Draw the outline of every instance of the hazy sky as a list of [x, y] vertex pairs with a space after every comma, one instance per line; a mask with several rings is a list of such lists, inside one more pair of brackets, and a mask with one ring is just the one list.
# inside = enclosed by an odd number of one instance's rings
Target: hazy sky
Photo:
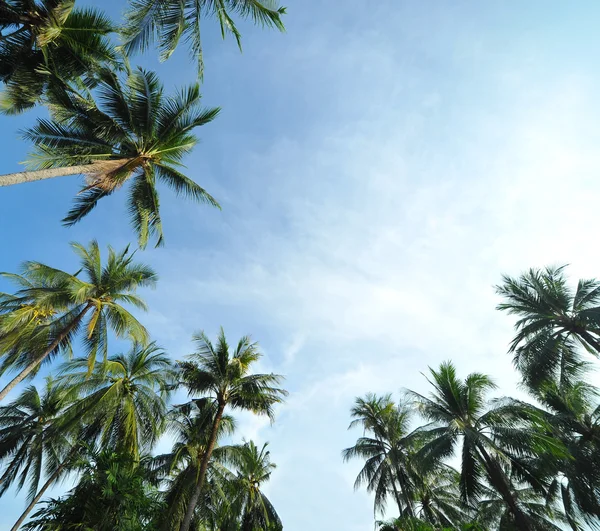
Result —
[[[205, 31], [205, 104], [223, 106], [222, 116], [198, 132], [204, 141], [187, 160], [188, 173], [222, 203], [222, 213], [177, 200], [166, 189], [161, 197], [166, 247], [137, 255], [157, 269], [161, 278], [157, 290], [144, 293], [152, 309], [143, 319], [157, 340], [177, 360], [190, 351], [192, 332], [203, 329], [213, 337], [222, 324], [231, 340], [250, 332], [266, 352], [261, 369], [285, 374], [290, 396], [272, 428], [265, 420], [242, 417], [238, 436], [269, 442], [277, 469], [267, 489], [288, 531], [365, 531], [373, 527], [372, 501], [365, 492], [353, 492], [353, 481], [361, 463], [342, 464], [341, 450], [352, 444], [360, 432], [346, 432], [353, 397], [369, 392], [398, 392], [404, 387], [427, 390], [421, 371], [452, 358], [462, 375], [475, 370], [490, 373], [507, 393], [516, 382], [506, 350], [513, 320], [497, 311], [493, 287], [504, 273], [516, 274], [529, 266], [569, 263], [572, 276], [598, 276], [598, 205], [600, 162], [597, 148], [600, 139], [598, 2], [498, 1], [483, 2], [400, 0], [289, 1], [285, 35], [244, 27], [244, 53], [239, 55], [232, 39], [222, 43], [214, 31]], [[22, 260], [32, 259], [71, 269], [74, 264], [67, 242], [95, 238], [119, 248], [134, 239], [127, 222], [122, 193], [106, 200], [76, 228], [66, 230], [59, 223], [79, 185], [77, 177], [0, 189], [1, 250], [0, 270], [13, 271]], [[16, 171], [28, 148], [16, 132], [33, 121], [36, 112], [19, 118], [2, 118], [2, 172]], [[165, 65], [147, 57], [138, 62], [159, 71], [169, 91], [193, 80], [195, 74], [183, 50]], [[0, 500], [0, 529], [8, 529], [22, 509], [23, 498], [6, 497]], [[111, 0], [111, 13], [116, 17], [124, 4]]]

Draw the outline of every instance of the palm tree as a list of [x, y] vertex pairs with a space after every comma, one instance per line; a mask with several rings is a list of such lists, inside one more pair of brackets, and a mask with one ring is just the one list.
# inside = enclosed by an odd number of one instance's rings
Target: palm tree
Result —
[[82, 358], [67, 362], [62, 370], [62, 375], [59, 379], [60, 383], [81, 397], [67, 409], [65, 415], [73, 415], [85, 421], [100, 423], [100, 442], [103, 448], [129, 455], [137, 462], [141, 454], [149, 452], [164, 430], [167, 411], [167, 401], [176, 378], [170, 358], [153, 343], [146, 347], [135, 345], [126, 355], [120, 354], [109, 357], [105, 364], [97, 365], [91, 376], [88, 371], [88, 359]]
[[216, 406], [216, 410], [205, 452], [202, 457], [196, 487], [190, 499], [180, 531], [188, 531], [202, 490], [209, 463], [214, 449], [223, 415], [226, 408], [245, 410], [274, 419], [274, 406], [282, 401], [288, 392], [278, 387], [283, 378], [274, 374], [250, 374], [250, 369], [261, 357], [257, 343], [251, 341], [248, 336], [241, 338], [236, 348], [231, 353], [222, 327], [216, 345], [212, 344], [208, 337], [202, 332], [193, 337], [198, 349], [186, 361], [180, 363], [182, 381], [190, 394], [210, 398]]
[[100, 531], [141, 531], [153, 529], [151, 522], [155, 516], [162, 508], [152, 476], [143, 465], [146, 460], [141, 464], [126, 453], [119, 453], [108, 450], [91, 449], [78, 463], [82, 475], [75, 487], [64, 497], [48, 501], [33, 517], [24, 529], [43, 531], [62, 531], [76, 529], [82, 529]]
[[[4, 331], [0, 320], [0, 351], [10, 354], [2, 369], [17, 368], [21, 371], [0, 392], [0, 402], [18, 384], [37, 370], [41, 363], [52, 358], [61, 351], [69, 350], [77, 333], [84, 329], [83, 346], [87, 354], [89, 373], [93, 368], [97, 355], [107, 356], [108, 328], [112, 329], [117, 337], [124, 337], [143, 344], [147, 344], [148, 332], [122, 304], [128, 304], [140, 309], [146, 309], [145, 303], [136, 293], [138, 287], [153, 286], [157, 277], [153, 270], [147, 266], [133, 261], [134, 255], [126, 249], [118, 253], [109, 247], [108, 260], [103, 266], [98, 243], [93, 240], [88, 247], [75, 243], [71, 246], [80, 259], [80, 271], [75, 275], [35, 262], [25, 262], [22, 275], [9, 277], [18, 282], [20, 287], [15, 296], [21, 305], [36, 308], [45, 314], [55, 314], [48, 324], [44, 321], [40, 326], [25, 325], [20, 341], [14, 342], [14, 323], [9, 320]], [[11, 301], [11, 308], [15, 308], [15, 302]]]
[[[17, 529], [50, 486], [58, 481], [67, 472], [80, 447], [75, 441], [85, 439], [90, 433], [78, 423], [66, 420], [65, 409], [72, 399], [72, 394], [59, 386], [52, 379], [47, 378], [42, 395], [35, 386], [28, 387], [12, 402], [7, 406], [0, 407], [0, 460], [7, 460], [0, 482], [0, 496], [16, 482], [17, 491], [29, 482], [28, 506], [11, 530]], [[40, 480], [44, 470], [47, 476], [46, 482], [39, 488]]]
[[94, 208], [99, 200], [112, 194], [127, 182], [131, 182], [128, 205], [133, 226], [138, 235], [140, 247], [145, 247], [150, 237], [155, 236], [159, 246], [163, 239], [157, 180], [167, 185], [179, 195], [218, 207], [218, 203], [199, 185], [180, 171], [181, 160], [199, 142], [192, 130], [212, 121], [219, 113], [219, 108], [205, 109], [200, 107], [200, 90], [198, 84], [192, 85], [175, 96], [168, 97], [163, 94], [163, 87], [155, 74], [141, 70], [131, 72], [125, 83], [113, 72], [105, 70], [98, 74], [98, 98], [94, 99], [90, 93], [81, 93], [71, 89], [54, 91], [51, 100], [52, 120], [39, 119], [36, 126], [26, 132], [25, 137], [33, 142], [36, 148], [30, 164], [37, 170], [0, 176], [0, 186], [68, 175], [81, 174], [86, 176], [89, 182], [76, 197], [74, 206], [63, 221], [68, 227], [78, 222]]
[[56, 469], [66, 443], [66, 436], [62, 430], [57, 430], [56, 425], [62, 415], [65, 398], [65, 392], [57, 386], [53, 380], [47, 379], [42, 393], [34, 386], [29, 386], [13, 401], [7, 406], [0, 407], [0, 460], [5, 463], [4, 470], [0, 479], [0, 497], [16, 482], [18, 491], [27, 483], [29, 484], [28, 503], [37, 493], [40, 480], [45, 467], [48, 470]]
[[[208, 399], [199, 399], [187, 404], [174, 407], [169, 415], [169, 426], [175, 437], [171, 452], [157, 456], [152, 460], [154, 472], [168, 484], [164, 494], [165, 506], [159, 528], [163, 530], [179, 530], [187, 509], [188, 504], [197, 483], [203, 457], [207, 447], [217, 408], [214, 402]], [[216, 446], [207, 472], [210, 488], [205, 490], [205, 496], [198, 504], [202, 509], [202, 520], [210, 520], [216, 518], [216, 510], [223, 498], [220, 484], [221, 474], [216, 472], [215, 468], [226, 449]], [[225, 414], [219, 424], [217, 440], [234, 432], [235, 424], [233, 417]]]
[[157, 35], [161, 60], [167, 60], [176, 48], [181, 38], [189, 45], [191, 53], [197, 60], [199, 76], [202, 76], [204, 66], [201, 39], [201, 19], [206, 16], [217, 19], [220, 26], [222, 37], [229, 33], [233, 34], [241, 50], [241, 36], [233, 18], [236, 14], [245, 19], [249, 18], [261, 26], [274, 27], [284, 32], [284, 26], [280, 18], [286, 11], [276, 0], [131, 0], [131, 8], [126, 14], [126, 23], [122, 31], [125, 52], [145, 51]]
[[[522, 504], [513, 481], [513, 476], [522, 481], [528, 481], [541, 492], [543, 486], [531, 472], [527, 459], [544, 450], [550, 455], [558, 454], [561, 446], [550, 437], [543, 434], [533, 420], [528, 421], [529, 413], [512, 404], [496, 404], [486, 410], [486, 393], [496, 387], [487, 375], [472, 372], [464, 381], [459, 380], [452, 362], [444, 362], [437, 371], [430, 368], [431, 382], [434, 390], [428, 397], [410, 391], [422, 415], [431, 422], [420, 430], [429, 439], [419, 452], [419, 459], [431, 462], [439, 462], [452, 456], [461, 442], [460, 491], [463, 502], [467, 505], [473, 506], [485, 491], [486, 485], [483, 480], [501, 497], [514, 522], [515, 528], [521, 530], [532, 530], [534, 521], [527, 512], [527, 507]], [[513, 470], [507, 472], [507, 467]]]
[[364, 433], [363, 437], [359, 438], [354, 446], [344, 450], [342, 455], [345, 461], [355, 458], [365, 459], [365, 464], [357, 477], [355, 484], [356, 490], [366, 483], [368, 492], [375, 492], [374, 510], [385, 514], [385, 505], [388, 495], [392, 492], [401, 515], [414, 516], [414, 498], [415, 494], [414, 477], [414, 468], [411, 463], [415, 449], [415, 440], [409, 430], [411, 413], [406, 404], [395, 405], [390, 395], [378, 396], [368, 393], [365, 398], [357, 398], [351, 412], [353, 419], [349, 427], [361, 426]]
[[229, 450], [228, 458], [237, 470], [230, 484], [232, 495], [235, 499], [234, 504], [237, 513], [241, 515], [241, 531], [255, 531], [259, 530], [280, 531], [284, 528], [280, 518], [271, 502], [261, 490], [261, 486], [268, 481], [276, 465], [270, 461], [270, 453], [267, 449], [268, 443], [263, 444], [262, 448], [258, 448], [252, 440]]
[[470, 511], [460, 501], [459, 483], [460, 475], [457, 471], [446, 465], [441, 465], [427, 471], [419, 471], [416, 482], [415, 505], [415, 516], [433, 525], [456, 529], [460, 524], [470, 521]]
[[90, 73], [103, 64], [114, 62], [116, 56], [107, 36], [114, 30], [110, 20], [99, 11], [91, 8], [76, 9], [72, 0], [3, 0], [0, 4], [0, 81], [6, 85], [2, 103], [4, 112], [17, 113], [33, 106], [42, 96], [50, 84], [58, 80], [68, 81]]
[[534, 389], [545, 381], [559, 381], [571, 379], [570, 368], [578, 365], [580, 361], [575, 346], [579, 345], [596, 357], [600, 354], [600, 282], [593, 280], [580, 280], [575, 291], [570, 288], [565, 273], [565, 266], [540, 269], [531, 269], [517, 278], [504, 276], [502, 285], [496, 287], [497, 292], [504, 300], [497, 308], [520, 317], [515, 326], [517, 333], [510, 346], [510, 352], [514, 353], [514, 361], [528, 387]]
[[568, 525], [575, 531], [588, 527], [598, 528], [600, 517], [600, 405], [598, 405], [598, 390], [581, 380], [574, 385], [560, 387], [554, 384], [549, 384], [539, 391], [536, 397], [547, 409], [544, 413], [550, 433], [566, 447], [568, 455], [559, 459], [542, 454], [538, 457], [539, 471], [550, 479], [547, 499], [560, 502]]

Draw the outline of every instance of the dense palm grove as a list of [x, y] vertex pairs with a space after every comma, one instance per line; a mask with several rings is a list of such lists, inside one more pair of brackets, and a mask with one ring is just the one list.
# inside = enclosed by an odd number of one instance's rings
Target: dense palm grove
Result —
[[531, 401], [491, 396], [496, 387], [489, 375], [474, 373], [461, 377], [452, 362], [445, 362], [425, 375], [432, 391], [425, 395], [407, 390], [398, 402], [390, 395], [378, 396], [371, 394], [355, 400], [350, 428], [359, 426], [364, 432], [354, 446], [343, 451], [344, 459], [362, 459], [365, 463], [356, 480], [355, 488], [365, 487], [374, 494], [375, 512], [383, 515], [391, 503], [399, 517], [378, 523], [380, 531], [461, 529], [468, 530], [576, 530], [600, 528], [600, 390], [589, 382], [595, 375], [594, 362], [600, 353], [600, 281], [580, 280], [574, 290], [569, 285], [563, 267], [529, 271], [517, 278], [505, 277], [496, 292], [503, 298], [498, 309], [517, 316], [516, 334], [510, 346], [510, 353]]
[[[274, 419], [275, 408], [286, 396], [280, 375], [257, 373], [254, 369], [261, 356], [258, 345], [246, 336], [230, 347], [222, 329], [214, 343], [202, 332], [192, 338], [191, 355], [177, 363], [155, 343], [137, 316], [147, 308], [140, 291], [157, 283], [157, 274], [130, 249], [103, 251], [96, 241], [71, 246], [81, 264], [75, 273], [37, 262], [26, 262], [19, 273], [2, 274], [15, 289], [0, 295], [0, 375], [11, 375], [0, 393], [0, 496], [27, 489], [27, 504], [12, 530], [166, 530], [277, 531], [284, 525], [263, 490], [275, 467], [267, 445], [236, 439], [235, 411], [247, 411]], [[18, 114], [44, 104], [48, 114], [22, 135], [34, 145], [27, 171], [0, 176], [0, 187], [62, 176], [81, 175], [86, 179], [63, 223], [68, 227], [84, 218], [101, 200], [124, 188], [128, 189], [128, 210], [139, 248], [165, 243], [159, 205], [159, 186], [166, 186], [178, 195], [219, 208], [218, 201], [186, 174], [181, 161], [199, 142], [194, 130], [216, 119], [219, 109], [202, 107], [200, 84], [204, 72], [200, 32], [201, 23], [218, 23], [223, 37], [229, 32], [242, 47], [236, 21], [244, 19], [283, 30], [281, 18], [286, 10], [270, 0], [132, 1], [121, 23], [115, 23], [98, 9], [77, 7], [73, 0], [1, 0], [0, 5], [0, 81], [4, 84], [0, 104], [4, 114]], [[167, 95], [157, 74], [134, 67], [135, 55], [156, 41], [161, 59], [166, 60], [182, 39], [189, 46], [200, 81]], [[47, 497], [48, 489], [66, 482], [71, 487], [55, 499]], [[173, 443], [170, 452], [160, 455], [156, 445], [163, 436]], [[50, 376], [30, 382], [43, 368]]]
[[[274, 419], [276, 407], [286, 398], [281, 376], [255, 372], [261, 353], [249, 336], [230, 346], [222, 329], [214, 342], [201, 331], [192, 338], [189, 357], [176, 362], [160, 348], [138, 318], [146, 308], [142, 290], [156, 285], [159, 276], [131, 248], [104, 250], [94, 241], [71, 246], [80, 263], [75, 273], [35, 261], [25, 262], [20, 272], [2, 274], [13, 289], [0, 294], [0, 374], [9, 378], [0, 393], [0, 497], [26, 489], [27, 503], [11, 530], [49, 531], [53, 530], [278, 531], [284, 524], [263, 490], [275, 467], [267, 444], [236, 439], [236, 411], [247, 411]], [[518, 317], [510, 353], [531, 401], [495, 396], [495, 384], [487, 374], [462, 375], [450, 361], [428, 371], [429, 394], [406, 391], [395, 401], [391, 395], [358, 397], [351, 411], [351, 428], [359, 427], [364, 433], [342, 457], [365, 461], [355, 483], [373, 494], [377, 518], [393, 512], [398, 517], [376, 523], [380, 530], [536, 530], [600, 528], [600, 391], [590, 383], [600, 348], [600, 282], [581, 281], [571, 290], [562, 267], [505, 278], [497, 290], [502, 300], [499, 309]], [[114, 22], [98, 9], [76, 7], [74, 0], [0, 0], [0, 110], [8, 116], [44, 106], [47, 113], [22, 135], [33, 147], [27, 171], [0, 176], [0, 187], [78, 174], [86, 178], [63, 222], [67, 227], [79, 222], [103, 199], [127, 189], [127, 209], [139, 249], [165, 243], [159, 193], [164, 186], [180, 196], [220, 209], [217, 199], [185, 173], [183, 161], [199, 141], [195, 131], [218, 117], [219, 107], [202, 107], [201, 82], [205, 74], [200, 25], [216, 22], [223, 37], [230, 34], [241, 48], [238, 21], [248, 19], [262, 26], [283, 30], [284, 9], [274, 0], [131, 0], [122, 21]], [[189, 50], [199, 81], [167, 95], [157, 74], [135, 67], [136, 53], [150, 50], [166, 61], [182, 42]], [[160, 454], [156, 446], [161, 439], [173, 443], [169, 453]], [[49, 488], [68, 485], [59, 497], [49, 497]], [[41, 369], [51, 376], [32, 381]]]

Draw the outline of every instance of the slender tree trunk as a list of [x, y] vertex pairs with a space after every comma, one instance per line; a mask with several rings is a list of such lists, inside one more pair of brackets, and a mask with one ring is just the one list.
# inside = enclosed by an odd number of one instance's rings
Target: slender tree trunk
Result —
[[44, 353], [36, 358], [0, 391], [0, 402], [4, 399], [13, 388], [26, 378], [60, 343], [81, 321], [87, 312], [92, 308], [92, 304], [88, 303], [84, 309], [73, 320], [57, 337], [44, 352]]
[[500, 468], [500, 465], [492, 459], [483, 446], [479, 445], [477, 446], [484, 460], [484, 464], [489, 477], [490, 483], [499, 493], [513, 515], [515, 519], [515, 527], [521, 531], [530, 531], [531, 527], [528, 518], [518, 505], [517, 501], [510, 487], [510, 484], [504, 473]]
[[0, 175], [0, 187], [36, 181], [64, 176], [84, 174], [93, 174], [108, 171], [113, 171], [129, 162], [132, 159], [118, 159], [116, 160], [103, 160], [88, 164], [70, 166], [55, 168], [26, 171], [15, 173]]
[[191, 497], [189, 503], [185, 516], [180, 528], [180, 531], [189, 531], [195, 509], [201, 494], [210, 458], [214, 449], [216, 443], [219, 425], [224, 412], [225, 404], [219, 404], [219, 405], [211, 431], [209, 442], [205, 453], [202, 459], [196, 488]]
[[402, 498], [396, 486], [396, 483], [394, 478], [392, 478], [392, 486], [394, 493], [395, 498], [398, 506], [400, 516], [402, 516], [404, 507], [403, 506], [402, 502]]
[[62, 463], [61, 463], [41, 488], [14, 525], [11, 529], [11, 531], [17, 531], [29, 514], [34, 507], [40, 500], [44, 494], [46, 490], [50, 487], [53, 482], [55, 482], [66, 465], [69, 459], [67, 459]]

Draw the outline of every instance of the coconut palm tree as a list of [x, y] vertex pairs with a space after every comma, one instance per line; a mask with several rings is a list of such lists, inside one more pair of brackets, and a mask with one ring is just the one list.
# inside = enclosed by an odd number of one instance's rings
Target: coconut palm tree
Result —
[[449, 466], [443, 464], [430, 470], [417, 472], [415, 495], [415, 515], [422, 520], [436, 526], [455, 528], [471, 520], [471, 511], [461, 503], [460, 498], [459, 486], [460, 474]]
[[353, 419], [348, 429], [358, 426], [363, 428], [364, 435], [358, 439], [355, 445], [344, 450], [342, 454], [345, 462], [356, 457], [366, 461], [355, 482], [355, 490], [366, 484], [368, 492], [375, 492], [374, 510], [385, 514], [385, 506], [388, 495], [392, 493], [401, 515], [414, 516], [415, 472], [412, 462], [415, 448], [415, 439], [409, 430], [411, 412], [406, 404], [396, 405], [389, 394], [381, 396], [367, 394], [365, 398], [357, 398], [351, 412]]
[[[134, 255], [126, 249], [118, 253], [109, 247], [108, 258], [103, 266], [98, 242], [93, 241], [86, 247], [76, 243], [71, 244], [73, 249], [80, 259], [80, 271], [74, 275], [37, 262], [24, 263], [22, 275], [9, 277], [17, 281], [20, 288], [14, 296], [22, 306], [36, 308], [45, 315], [52, 314], [51, 320], [36, 326], [27, 323], [18, 342], [14, 338], [14, 323], [8, 318], [4, 331], [0, 320], [0, 351], [8, 355], [1, 370], [18, 369], [19, 373], [0, 392], [0, 401], [18, 384], [36, 371], [43, 362], [51, 359], [60, 352], [69, 350], [76, 335], [83, 331], [83, 346], [87, 356], [89, 373], [93, 369], [97, 355], [107, 357], [108, 328], [112, 329], [116, 336], [127, 338], [145, 345], [148, 339], [148, 332], [122, 304], [126, 304], [145, 310], [145, 302], [135, 293], [139, 287], [154, 286], [157, 277], [153, 270], [146, 265], [133, 261]], [[36, 312], [29, 312], [34, 320]], [[16, 302], [11, 301], [13, 309]]]
[[542, 491], [543, 487], [528, 466], [528, 460], [544, 449], [548, 455], [560, 455], [561, 445], [541, 431], [529, 411], [523, 411], [512, 403], [486, 406], [486, 393], [496, 387], [488, 376], [478, 373], [472, 373], [463, 381], [458, 378], [453, 363], [444, 362], [438, 370], [430, 369], [432, 392], [428, 397], [410, 391], [423, 417], [431, 422], [420, 430], [429, 439], [419, 452], [419, 458], [425, 462], [439, 462], [452, 456], [459, 445], [461, 460], [459, 485], [462, 500], [467, 505], [474, 506], [488, 485], [501, 497], [518, 530], [534, 530], [534, 519], [527, 513], [527, 506], [521, 503], [514, 481], [515, 476], [521, 481], [529, 481], [532, 487]]
[[269, 479], [276, 466], [270, 459], [270, 452], [267, 448], [268, 442], [259, 449], [252, 440], [230, 449], [227, 455], [229, 462], [235, 467], [236, 471], [229, 484], [231, 495], [235, 499], [233, 505], [241, 521], [240, 531], [253, 531], [260, 530], [279, 531], [283, 529], [283, 524], [273, 505], [261, 489]]
[[251, 367], [261, 358], [257, 343], [251, 341], [248, 336], [241, 338], [236, 348], [231, 352], [222, 327], [216, 345], [212, 344], [208, 337], [202, 332], [193, 337], [197, 347], [196, 352], [188, 357], [186, 361], [180, 363], [182, 382], [187, 388], [190, 395], [209, 398], [217, 406], [205, 452], [202, 457], [195, 490], [191, 496], [180, 531], [188, 531], [203, 487], [208, 467], [217, 439], [220, 425], [226, 408], [247, 410], [259, 415], [265, 415], [274, 420], [274, 406], [282, 402], [287, 392], [278, 386], [284, 378], [274, 374], [250, 374]]
[[74, 529], [86, 529], [98, 531], [150, 531], [156, 514], [163, 509], [152, 475], [147, 469], [129, 454], [91, 448], [78, 463], [81, 476], [76, 486], [61, 498], [49, 500], [33, 517], [23, 529], [42, 531], [62, 531]]
[[2, 110], [8, 113], [18, 113], [34, 105], [42, 96], [50, 84], [59, 80], [68, 81], [90, 73], [104, 64], [114, 62], [116, 55], [108, 37], [113, 30], [113, 26], [109, 19], [99, 11], [91, 8], [79, 9], [74, 6], [74, 0], [3, 0], [0, 5], [0, 81], [6, 84], [2, 98]]
[[549, 432], [564, 444], [569, 455], [558, 459], [541, 453], [537, 459], [540, 471], [550, 482], [547, 497], [548, 501], [560, 503], [568, 525], [575, 531], [586, 528], [600, 528], [600, 407], [598, 399], [598, 390], [585, 382], [581, 381], [573, 385], [560, 387], [554, 384], [548, 384], [538, 391], [536, 398], [546, 407], [544, 412]]
[[241, 50], [241, 36], [234, 19], [236, 15], [245, 19], [250, 19], [262, 26], [273, 27], [285, 31], [280, 17], [285, 13], [285, 8], [279, 6], [277, 0], [131, 0], [130, 9], [126, 14], [126, 22], [122, 32], [126, 53], [146, 50], [153, 40], [158, 37], [161, 60], [167, 60], [174, 51], [182, 38], [189, 45], [192, 56], [196, 58], [200, 77], [204, 68], [201, 37], [201, 22], [204, 17], [216, 18], [220, 26], [222, 37], [229, 33], [233, 34]]
[[498, 294], [504, 298], [504, 302], [498, 305], [498, 309], [520, 317], [515, 326], [517, 332], [510, 346], [510, 352], [514, 353], [514, 361], [525, 382], [530, 388], [535, 389], [545, 381], [559, 381], [573, 379], [570, 369], [579, 365], [580, 359], [576, 346], [581, 346], [589, 353], [597, 357], [600, 353], [600, 282], [593, 280], [580, 280], [574, 292], [569, 286], [565, 273], [565, 266], [540, 269], [531, 269], [517, 278], [504, 275], [502, 284], [496, 288]]
[[176, 374], [169, 357], [153, 343], [146, 347], [134, 345], [126, 355], [120, 354], [109, 357], [106, 363], [97, 365], [91, 376], [88, 371], [88, 359], [82, 358], [69, 361], [63, 367], [58, 381], [80, 397], [67, 410], [65, 414], [75, 416], [85, 421], [100, 423], [100, 443], [104, 449], [111, 449], [117, 453], [129, 455], [137, 461], [143, 453], [149, 452], [164, 430], [167, 412], [167, 401], [176, 378]]
[[199, 142], [193, 130], [212, 121], [219, 112], [219, 108], [205, 109], [200, 106], [200, 90], [198, 85], [192, 85], [175, 96], [165, 97], [162, 86], [156, 74], [139, 69], [130, 73], [126, 81], [121, 81], [116, 73], [106, 70], [98, 74], [97, 99], [87, 92], [72, 90], [54, 90], [51, 99], [52, 120], [39, 119], [37, 125], [27, 131], [25, 137], [36, 145], [30, 164], [35, 170], [0, 176], [0, 186], [76, 174], [86, 175], [88, 182], [76, 197], [74, 206], [63, 221], [68, 227], [78, 222], [96, 206], [99, 200], [118, 190], [126, 183], [130, 183], [128, 206], [133, 227], [137, 233], [140, 247], [145, 247], [150, 237], [156, 237], [157, 246], [163, 241], [157, 182], [167, 185], [179, 195], [217, 207], [218, 203], [199, 185], [180, 171], [181, 160]]
[[[6, 463], [0, 481], [0, 497], [16, 482], [17, 491], [29, 482], [28, 506], [11, 530], [18, 528], [49, 487], [59, 481], [70, 469], [71, 465], [81, 448], [80, 442], [88, 439], [94, 432], [94, 427], [84, 426], [76, 419], [68, 419], [65, 413], [65, 408], [73, 399], [72, 393], [57, 385], [51, 378], [46, 378], [43, 394], [34, 386], [28, 387], [12, 402], [7, 406], [0, 407], [0, 459]], [[46, 481], [40, 488], [39, 484], [44, 470], [47, 477]]]
[[[186, 510], [197, 483], [203, 457], [207, 447], [217, 408], [211, 399], [199, 399], [186, 404], [174, 407], [169, 415], [169, 426], [176, 439], [171, 452], [157, 456], [151, 462], [157, 476], [162, 478], [167, 487], [164, 494], [165, 506], [159, 526], [160, 530], [178, 531], [185, 516]], [[224, 499], [221, 486], [222, 474], [216, 472], [216, 464], [222, 460], [222, 454], [228, 450], [216, 446], [207, 472], [210, 488], [206, 489], [198, 504], [202, 509], [201, 520], [215, 523], [217, 511]], [[224, 414], [218, 427], [217, 441], [223, 437], [233, 434], [235, 427], [235, 421], [231, 416]]]
[[28, 503], [37, 494], [40, 480], [45, 470], [56, 470], [61, 459], [64, 449], [68, 445], [66, 433], [56, 427], [62, 416], [66, 395], [65, 391], [56, 386], [54, 380], [47, 378], [42, 393], [34, 386], [29, 386], [7, 406], [0, 407], [0, 460], [5, 465], [0, 481], [0, 497], [15, 483], [18, 491], [27, 483], [29, 484]]

